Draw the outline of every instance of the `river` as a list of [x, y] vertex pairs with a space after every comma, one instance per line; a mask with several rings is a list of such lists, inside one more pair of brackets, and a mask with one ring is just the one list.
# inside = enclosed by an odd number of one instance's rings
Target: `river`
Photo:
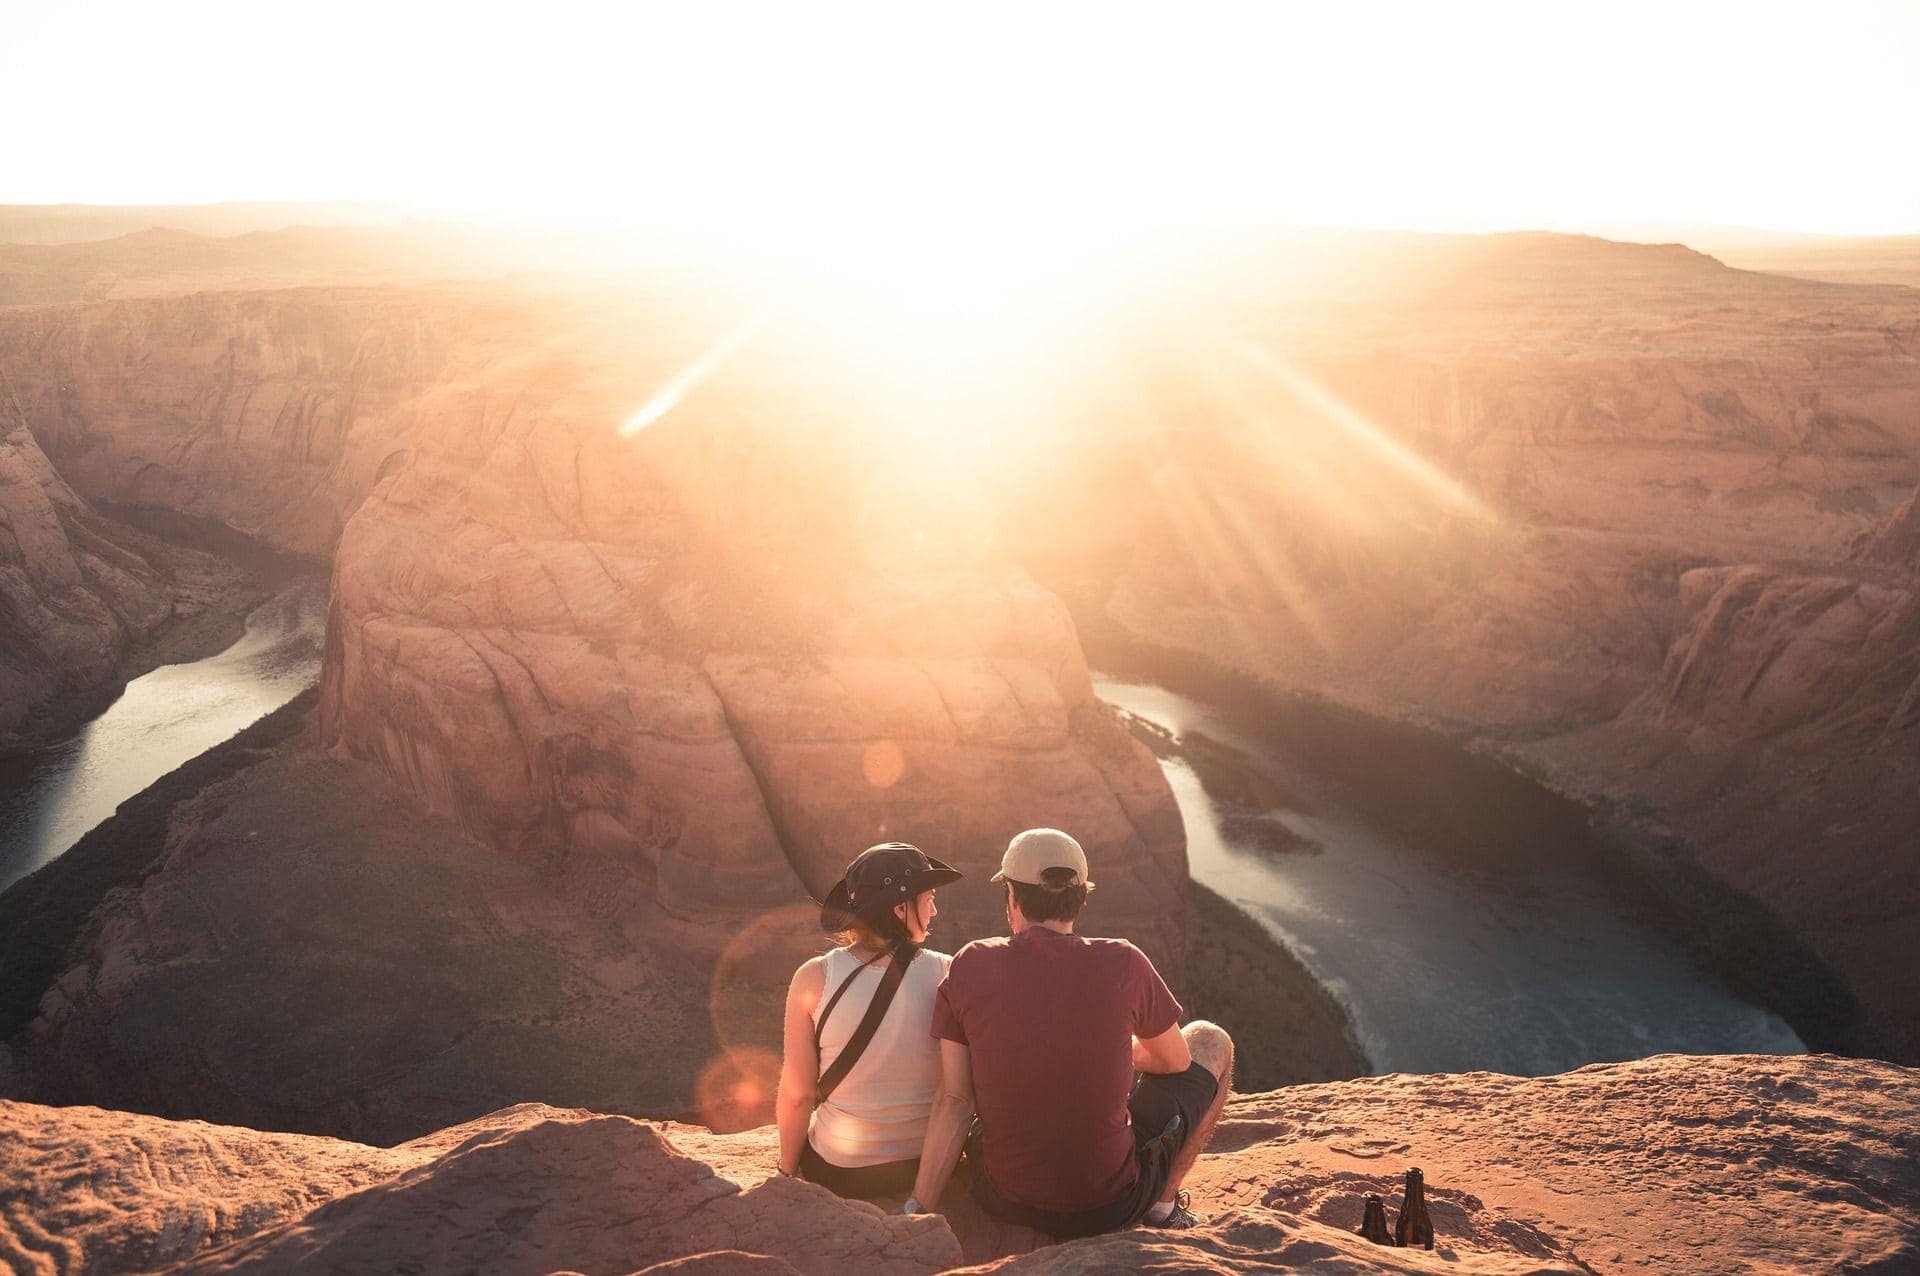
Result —
[[1411, 744], [1357, 724], [1299, 723], [1251, 701], [1201, 702], [1147, 682], [1097, 678], [1098, 694], [1145, 726], [1184, 814], [1192, 876], [1260, 921], [1346, 1009], [1358, 1041], [1378, 1073], [1492, 1071], [1533, 1076], [1659, 1053], [1804, 1053], [1802, 1040], [1777, 1016], [1738, 999], [1694, 963], [1672, 936], [1673, 920], [1589, 832], [1579, 808], [1520, 777], [1456, 749]]
[[108, 709], [62, 741], [29, 752], [0, 756], [0, 890], [61, 854], [124, 802], [169, 772], [291, 700], [318, 677], [324, 642], [327, 582], [323, 574], [307, 574], [285, 586], [248, 616], [244, 634], [224, 651], [201, 660], [159, 667], [132, 681]]

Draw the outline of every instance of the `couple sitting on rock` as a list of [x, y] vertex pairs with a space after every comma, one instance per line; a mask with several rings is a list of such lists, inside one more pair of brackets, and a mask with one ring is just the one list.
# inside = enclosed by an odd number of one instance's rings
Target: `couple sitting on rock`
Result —
[[936, 913], [934, 892], [962, 875], [903, 842], [873, 846], [855, 859], [822, 905], [822, 925], [839, 940], [837, 948], [800, 966], [788, 991], [778, 1112], [781, 1173], [805, 1177], [847, 1197], [873, 1198], [907, 1193], [905, 1213], [934, 1212], [963, 1152], [973, 1168], [973, 1195], [989, 1216], [1065, 1239], [1134, 1225], [1185, 1228], [1202, 1221], [1189, 1211], [1180, 1184], [1210, 1136], [1226, 1097], [1233, 1052], [1228, 1034], [1209, 1022], [1179, 1027], [1181, 1008], [1145, 954], [1126, 940], [1076, 936], [1073, 925], [1093, 885], [1082, 846], [1062, 831], [1038, 828], [1014, 837], [992, 882], [1003, 882], [1010, 936], [972, 942], [951, 957], [922, 948]]

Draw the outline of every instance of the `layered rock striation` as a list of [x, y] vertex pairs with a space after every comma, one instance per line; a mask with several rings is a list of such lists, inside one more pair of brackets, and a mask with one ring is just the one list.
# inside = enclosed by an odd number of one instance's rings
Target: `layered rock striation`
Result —
[[4, 381], [0, 381], [0, 740], [19, 730], [33, 712], [60, 694], [83, 691], [110, 679], [131, 646], [152, 635], [173, 613], [173, 598], [167, 574], [135, 549], [126, 530], [99, 516], [54, 470], [18, 412]]
[[412, 398], [439, 375], [449, 331], [467, 316], [469, 300], [446, 294], [314, 289], [269, 293], [205, 293], [78, 306], [17, 307], [0, 311], [0, 366], [11, 378], [37, 439], [65, 478], [89, 501], [157, 507], [219, 522], [282, 550], [318, 555], [330, 554], [346, 518], [376, 481], [403, 462]]
[[1648, 834], [1785, 919], [1867, 1004], [1865, 1017], [1820, 1039], [1834, 1046], [1920, 1059], [1916, 992], [1896, 971], [1920, 936], [1912, 793], [1915, 751], [1910, 504], [1920, 449], [1920, 293], [1750, 275], [1685, 250], [1525, 236], [1396, 249], [1375, 243], [1352, 270], [1330, 247], [1291, 297], [1226, 288], [1205, 338], [1148, 350], [1112, 463], [1075, 507], [1079, 543], [1028, 533], [1058, 551], [1041, 576], [1075, 598], [1083, 623], [1397, 719], [1416, 720], [1504, 755], [1574, 796], [1634, 810]]
[[[1137, 1230], [1056, 1245], [984, 1219], [956, 1183], [941, 1215], [906, 1217], [771, 1174], [775, 1138], [770, 1127], [724, 1137], [696, 1128], [524, 1104], [390, 1148], [99, 1111], [0, 1103], [0, 1255], [20, 1272], [441, 1270], [446, 1271], [881, 1271], [1000, 1270], [1070, 1272], [1158, 1266], [1186, 1271], [1501, 1272], [1900, 1269], [1920, 1261], [1920, 1189], [1910, 1172], [1920, 1100], [1913, 1072], [1888, 1065], [1823, 1058], [1664, 1057], [1535, 1079], [1488, 1076], [1385, 1077], [1235, 1098], [1189, 1181], [1212, 1223], [1184, 1234]], [[1369, 1193], [1398, 1208], [1401, 1168], [1420, 1163], [1437, 1240], [1433, 1252], [1382, 1248], [1353, 1235]]]
[[778, 335], [753, 344], [667, 405], [650, 408], [702, 354], [684, 335], [643, 348], [608, 341], [634, 317], [575, 304], [547, 314], [544, 346], [488, 342], [464, 351], [418, 405], [407, 464], [362, 505], [340, 540], [321, 712], [324, 745], [369, 767], [412, 801], [498, 847], [579, 867], [605, 862], [638, 868], [687, 943], [716, 948], [746, 919], [823, 894], [855, 852], [877, 840], [910, 839], [972, 875], [941, 900], [955, 933], [968, 938], [999, 926], [999, 901], [985, 881], [1010, 835], [1036, 823], [1067, 827], [1083, 840], [1105, 880], [1097, 924], [1132, 937], [1177, 975], [1184, 915], [1184, 840], [1176, 808], [1152, 758], [1097, 701], [1066, 609], [974, 531], [981, 493], [944, 487], [925, 455], [898, 449], [889, 422]]
[[[696, 386], [680, 377], [739, 314], [571, 288], [478, 290], [442, 309], [412, 310], [416, 293], [217, 296], [69, 311], [49, 345], [74, 350], [137, 314], [166, 332], [258, 322], [270, 334], [237, 365], [266, 380], [223, 398], [221, 364], [176, 349], [147, 382], [92, 389], [55, 435], [120, 496], [108, 456], [163, 455], [147, 481], [163, 498], [295, 546], [337, 543], [327, 649], [314, 730], [141, 825], [158, 832], [137, 874], [106, 895], [63, 950], [34, 957], [51, 976], [17, 1037], [11, 1093], [388, 1142], [525, 1098], [637, 1113], [699, 1112], [724, 1125], [765, 1109], [785, 981], [823, 943], [811, 903], [868, 843], [907, 837], [970, 874], [943, 894], [936, 943], [946, 949], [1005, 926], [990, 875], [1009, 835], [1035, 823], [1072, 828], [1099, 865], [1091, 928], [1136, 939], [1177, 982], [1185, 949], [1185, 845], [1176, 807], [1154, 760], [1097, 701], [1066, 609], [983, 536], [980, 495], [887, 446], [887, 423], [789, 339], [766, 341]], [[415, 325], [429, 363], [380, 363], [391, 327]], [[726, 1076], [741, 1076], [761, 1097], [734, 1104]], [[263, 423], [265, 398], [302, 404]]]

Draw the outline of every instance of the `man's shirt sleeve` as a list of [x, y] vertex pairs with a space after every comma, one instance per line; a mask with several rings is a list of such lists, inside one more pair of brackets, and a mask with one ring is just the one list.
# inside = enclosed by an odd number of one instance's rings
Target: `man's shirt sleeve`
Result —
[[950, 968], [947, 978], [943, 980], [936, 993], [931, 1030], [931, 1037], [967, 1044], [968, 1039], [962, 1026], [960, 1017], [952, 1002], [953, 978]]
[[1181, 1007], [1148, 958], [1136, 948], [1131, 950], [1130, 982], [1134, 1036], [1146, 1040], [1160, 1035], [1179, 1023], [1182, 1013]]

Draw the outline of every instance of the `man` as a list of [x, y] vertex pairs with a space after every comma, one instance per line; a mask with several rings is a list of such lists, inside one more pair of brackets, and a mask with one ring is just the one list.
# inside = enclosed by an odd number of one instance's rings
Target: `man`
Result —
[[[964, 1145], [982, 1161], [973, 1192], [990, 1216], [1064, 1238], [1098, 1234], [1134, 1224], [1184, 1229], [1204, 1221], [1189, 1211], [1180, 1184], [1210, 1137], [1228, 1092], [1233, 1052], [1229, 1035], [1209, 1022], [1179, 1027], [1180, 1007], [1144, 953], [1126, 940], [1076, 937], [1074, 923], [1093, 885], [1081, 845], [1060, 830], [1035, 828], [1013, 838], [993, 882], [1003, 882], [1010, 937], [977, 941], [960, 949], [935, 999], [933, 1035], [941, 1041], [942, 1079], [908, 1213], [937, 1205]], [[977, 1108], [979, 1141], [968, 1141], [968, 1122]]]

